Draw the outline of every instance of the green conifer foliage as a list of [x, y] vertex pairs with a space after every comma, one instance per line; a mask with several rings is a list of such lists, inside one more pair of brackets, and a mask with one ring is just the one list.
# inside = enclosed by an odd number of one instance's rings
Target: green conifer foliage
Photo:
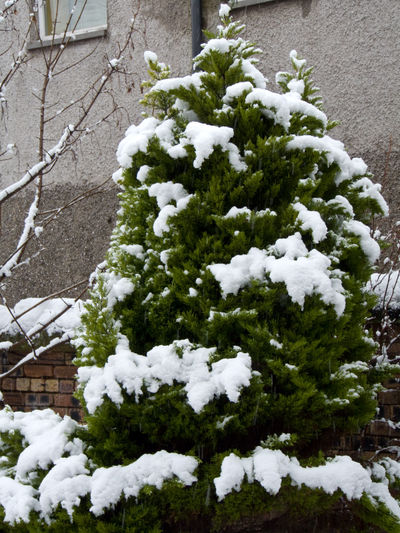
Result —
[[[381, 372], [368, 366], [375, 348], [363, 325], [373, 302], [365, 289], [380, 247], [371, 237], [366, 224], [373, 214], [385, 212], [386, 205], [361, 160], [349, 158], [342, 144], [326, 134], [333, 124], [327, 120], [304, 60], [291, 53], [293, 73], [279, 73], [276, 78], [284, 94], [273, 92], [255, 66], [257, 49], [239, 36], [241, 27], [222, 11], [222, 24], [195, 60], [196, 73], [182, 78], [169, 78], [169, 70], [150, 52], [146, 57], [152, 80], [144, 100], [150, 114], [137, 126], [130, 127], [117, 152], [123, 170], [114, 176], [121, 187], [119, 212], [104, 272], [99, 274], [78, 340], [79, 394], [87, 412], [87, 453], [97, 467], [128, 464], [161, 450], [197, 459], [196, 483], [166, 482], [161, 491], [153, 488], [140, 492], [141, 521], [147, 504], [152, 509], [146, 531], [174, 531], [194, 531], [193, 518], [203, 523], [204, 531], [221, 530], [229, 515], [240, 521], [246, 515], [288, 509], [299, 490], [286, 480], [281, 490], [264, 490], [247, 471], [229, 485], [223, 471], [229, 459], [232, 473], [258, 449], [258, 457], [296, 456], [302, 465], [325, 463], [311, 457], [327, 450], [332, 434], [357, 431], [374, 416]], [[328, 496], [334, 503], [347, 493], [340, 486]], [[319, 493], [314, 493], [315, 507], [324, 508]]]

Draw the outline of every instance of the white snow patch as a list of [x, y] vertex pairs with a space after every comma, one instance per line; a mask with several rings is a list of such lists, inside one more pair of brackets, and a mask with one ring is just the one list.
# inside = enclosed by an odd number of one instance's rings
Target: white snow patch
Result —
[[142, 165], [139, 169], [136, 176], [137, 180], [143, 183], [146, 181], [148, 175], [148, 171], [152, 168], [147, 165]]
[[171, 157], [180, 157], [187, 156], [185, 146], [192, 145], [195, 151], [196, 156], [193, 164], [194, 168], [201, 168], [203, 163], [213, 152], [215, 146], [220, 146], [222, 150], [228, 153], [230, 164], [238, 171], [246, 170], [247, 167], [241, 159], [237, 146], [229, 142], [234, 133], [232, 128], [224, 126], [216, 126], [193, 121], [187, 125], [183, 136], [180, 139], [179, 144], [170, 148], [168, 152]]
[[234, 99], [238, 98], [243, 95], [243, 93], [247, 92], [251, 92], [254, 88], [253, 84], [248, 81], [243, 82], [239, 82], [227, 87], [225, 95], [222, 99], [223, 103], [230, 104]]
[[149, 197], [155, 197], [159, 208], [161, 209], [171, 202], [172, 199], [176, 202], [188, 196], [188, 194], [181, 183], [175, 183], [168, 181], [169, 182], [157, 183], [150, 186], [148, 190]]
[[304, 205], [297, 201], [293, 206], [296, 211], [298, 211], [298, 218], [302, 224], [301, 223], [301, 228], [306, 231], [311, 230], [314, 242], [318, 243], [325, 239], [327, 234], [327, 227], [325, 223], [322, 219], [320, 213], [317, 211], [312, 211], [307, 209]]
[[[68, 417], [62, 418], [50, 410], [36, 411], [29, 413], [14, 412], [6, 409], [0, 412], [0, 432], [21, 431], [25, 447], [15, 467], [8, 467], [6, 463], [0, 473], [0, 505], [5, 509], [5, 522], [13, 524], [20, 521], [29, 522], [29, 515], [31, 511], [37, 512], [47, 522], [51, 522], [52, 515], [59, 505], [72, 517], [74, 508], [80, 504], [82, 498], [89, 495], [92, 503], [91, 512], [97, 516], [116, 504], [121, 497], [137, 497], [143, 486], [150, 485], [160, 489], [165, 481], [174, 477], [183, 485], [190, 485], [197, 480], [193, 474], [199, 463], [194, 457], [171, 453], [161, 450], [154, 454], [143, 455], [130, 465], [94, 469], [83, 450], [83, 442], [72, 436], [78, 425]], [[37, 490], [30, 485], [35, 480], [37, 469], [48, 470]]]
[[[48, 335], [53, 335], [57, 333], [69, 333], [72, 335], [74, 331], [80, 324], [80, 318], [83, 311], [84, 303], [70, 298], [61, 298], [45, 300], [38, 298], [27, 298], [19, 301], [10, 312], [6, 306], [0, 305], [0, 334], [13, 336], [22, 332], [14, 320], [12, 314], [17, 318], [18, 322], [28, 336], [34, 336], [37, 331], [44, 325], [49, 324], [45, 329]], [[56, 318], [63, 310], [67, 310], [57, 318]]]
[[232, 453], [222, 461], [220, 476], [214, 479], [217, 496], [220, 501], [234, 490], [239, 491], [245, 478], [252, 484], [256, 479], [270, 495], [276, 495], [280, 489], [284, 478], [289, 477], [294, 485], [299, 487], [304, 486], [314, 489], [321, 489], [328, 494], [332, 494], [338, 490], [342, 491], [348, 500], [360, 499], [364, 493], [376, 503], [380, 502], [385, 504], [396, 517], [400, 519], [400, 508], [397, 502], [391, 495], [386, 484], [373, 482], [368, 471], [348, 456], [338, 456], [322, 465], [317, 467], [302, 467], [296, 458], [286, 456], [279, 450], [274, 450], [257, 447], [250, 458], [241, 458]]
[[32, 510], [37, 511], [39, 510], [39, 505], [35, 497], [35, 491], [32, 486], [24, 485], [9, 477], [0, 477], [0, 505], [4, 508], [5, 514], [4, 521], [12, 524], [21, 520], [25, 522], [29, 522], [29, 515]]
[[240, 215], [245, 214], [248, 219], [250, 218], [252, 211], [248, 208], [246, 207], [238, 208], [234, 206], [226, 213], [227, 214], [223, 217], [226, 219], [231, 218], [235, 218]]
[[346, 213], [351, 217], [354, 217], [354, 212], [353, 207], [349, 201], [348, 199], [341, 195], [336, 195], [333, 199], [328, 201], [326, 205], [337, 205], [341, 207], [344, 211]]
[[287, 85], [290, 91], [292, 92], [296, 92], [301, 95], [303, 95], [304, 94], [305, 86], [304, 80], [300, 79], [295, 79], [294, 77]]
[[107, 295], [107, 305], [108, 309], [112, 309], [117, 301], [123, 301], [125, 297], [133, 292], [135, 287], [133, 283], [130, 278], [123, 277], [116, 273], [111, 271], [108, 271], [103, 274], [103, 276], [105, 283]]
[[93, 413], [103, 402], [105, 395], [118, 405], [123, 402], [122, 388], [129, 394], [134, 394], [138, 401], [144, 385], [150, 393], [155, 394], [163, 384], [184, 383], [189, 405], [198, 413], [215, 397], [226, 394], [231, 402], [238, 402], [241, 388], [249, 386], [251, 377], [251, 357], [240, 351], [235, 358], [226, 358], [210, 364], [210, 358], [215, 354], [216, 348], [194, 347], [188, 340], [178, 341], [170, 345], [156, 346], [144, 356], [130, 352], [128, 339], [120, 334], [115, 354], [109, 357], [104, 367], [88, 366], [78, 368], [78, 379], [84, 390], [84, 396], [89, 413]]
[[382, 188], [381, 184], [374, 183], [367, 177], [363, 177], [355, 182], [352, 186], [352, 188], [357, 189], [361, 189], [360, 196], [362, 198], [370, 198], [376, 200], [381, 209], [384, 216], [387, 216], [389, 213], [389, 209], [387, 204], [380, 192]]
[[[268, 118], [272, 118], [276, 123], [282, 125], [287, 131], [290, 126], [291, 115], [294, 113], [299, 113], [313, 117], [321, 121], [325, 128], [327, 123], [327, 118], [325, 114], [317, 108], [311, 104], [302, 100], [300, 94], [293, 92], [282, 94], [277, 93], [263, 89], [256, 88], [251, 93], [246, 96], [246, 103], [251, 104], [261, 104], [263, 112]], [[312, 140], [316, 137], [309, 136]]]
[[306, 59], [298, 59], [297, 55], [297, 51], [293, 49], [290, 53], [289, 55], [291, 60], [295, 65], [298, 70], [299, 70], [304, 66], [306, 65]]
[[371, 237], [370, 232], [370, 228], [361, 222], [356, 220], [344, 221], [344, 226], [345, 230], [359, 237], [360, 239], [360, 244], [361, 248], [371, 264], [374, 264], [380, 256], [380, 247], [378, 243]]
[[153, 52], [148, 50], [144, 52], [144, 59], [145, 61], [147, 66], [150, 67], [150, 62], [155, 63], [159, 62], [158, 61], [158, 56]]
[[139, 152], [146, 152], [149, 140], [155, 133], [155, 129], [160, 123], [155, 117], [150, 117], [143, 120], [138, 126], [132, 125], [129, 127], [125, 134], [125, 138], [119, 144], [116, 154], [118, 162], [122, 168], [129, 168], [132, 163], [132, 156]]
[[136, 257], [141, 260], [145, 260], [145, 254], [144, 249], [142, 245], [135, 244], [125, 245], [127, 244], [123, 244], [119, 246], [120, 250], [134, 257]]
[[384, 307], [387, 306], [390, 308], [400, 308], [400, 271], [396, 270], [391, 270], [387, 273], [373, 273], [367, 287], [369, 291], [374, 293], [378, 298], [378, 306]]
[[320, 138], [310, 135], [304, 135], [300, 136], [295, 136], [292, 140], [287, 143], [286, 147], [288, 150], [297, 149], [304, 150], [307, 148], [311, 148], [325, 154], [328, 164], [336, 163], [341, 168], [335, 179], [336, 186], [344, 181], [358, 175], [364, 175], [367, 171], [367, 166], [362, 159], [358, 158], [351, 159], [345, 150], [343, 143], [326, 135]]
[[[284, 282], [291, 300], [303, 307], [306, 295], [318, 294], [326, 305], [333, 305], [338, 316], [342, 314], [345, 308], [345, 301], [344, 290], [338, 272], [330, 270], [331, 263], [330, 259], [315, 249], [308, 252], [299, 233], [284, 239], [278, 239], [274, 245], [268, 251], [255, 248], [251, 248], [247, 254], [239, 255], [232, 258], [229, 264], [216, 264], [208, 266], [208, 268], [220, 284], [223, 298], [230, 294], [237, 294], [239, 290], [249, 284], [252, 280], [267, 281], [267, 275], [272, 283]], [[273, 253], [282, 256], [276, 258]]]
[[230, 13], [231, 8], [230, 7], [228, 4], [221, 4], [219, 10], [219, 17], [221, 18], [228, 17]]
[[90, 473], [87, 467], [87, 456], [83, 454], [74, 455], [56, 460], [54, 465], [43, 479], [39, 487], [41, 512], [46, 516], [50, 516], [52, 512], [60, 504], [67, 512], [72, 517], [74, 507], [79, 505], [82, 497], [91, 492], [91, 478], [88, 474]]
[[137, 497], [144, 486], [149, 485], [161, 489], [164, 481], [176, 477], [180, 483], [187, 486], [193, 484], [197, 479], [193, 474], [198, 465], [197, 460], [193, 457], [187, 456], [162, 450], [152, 454], [146, 454], [127, 466], [116, 466], [108, 468], [100, 468], [95, 471], [92, 478], [91, 500], [92, 504], [91, 512], [97, 516], [102, 514], [106, 509], [115, 505], [122, 496], [129, 497]]
[[188, 195], [185, 197], [180, 199], [176, 202], [176, 206], [169, 204], [161, 209], [158, 216], [154, 222], [153, 227], [154, 234], [161, 238], [164, 232], [168, 232], [170, 228], [168, 223], [168, 219], [174, 216], [185, 209], [193, 195]]

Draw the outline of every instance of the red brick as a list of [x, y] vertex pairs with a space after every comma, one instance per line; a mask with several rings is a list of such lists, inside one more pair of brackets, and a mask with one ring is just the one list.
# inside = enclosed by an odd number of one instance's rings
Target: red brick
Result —
[[54, 402], [53, 401], [53, 395], [47, 394], [40, 394], [39, 397], [39, 404], [41, 408], [52, 406]]
[[49, 365], [45, 365], [33, 364], [31, 365], [26, 365], [24, 366], [25, 374], [26, 376], [33, 377], [52, 377], [53, 375], [53, 367]]
[[53, 410], [57, 413], [62, 417], [69, 414], [68, 413], [69, 409], [65, 407], [60, 407], [56, 405], [53, 408]]
[[392, 354], [398, 355], [400, 352], [400, 343], [396, 342], [397, 343], [392, 344], [389, 349], [388, 352], [389, 354], [394, 355]]
[[31, 406], [33, 408], [37, 407], [37, 406], [39, 403], [39, 394], [34, 394], [30, 393], [32, 394], [27, 394], [25, 399], [25, 403], [27, 406]]
[[400, 378], [398, 374], [391, 379], [384, 382], [384, 387], [388, 389], [393, 389], [400, 388]]
[[44, 383], [46, 392], [59, 392], [59, 383], [57, 379], [49, 379], [44, 381], [46, 382]]
[[63, 345], [63, 351], [66, 355], [71, 354], [73, 355], [71, 356], [75, 356], [75, 349], [71, 344], [67, 343]]
[[74, 420], [78, 422], [81, 422], [83, 419], [83, 410], [81, 409], [70, 409], [69, 416]]
[[366, 430], [366, 434], [372, 435], [385, 436], [390, 436], [391, 434], [391, 429], [387, 422], [383, 421], [376, 420], [372, 422], [367, 426]]
[[45, 387], [45, 380], [43, 379], [32, 379], [31, 382], [31, 391], [34, 392], [43, 392]]
[[16, 381], [16, 389], [19, 391], [26, 391], [30, 390], [31, 382], [32, 381], [28, 378], [17, 378]]
[[18, 363], [26, 354], [22, 353], [8, 353], [7, 356], [6, 360], [8, 365], [10, 365], [10, 367]]
[[64, 365], [65, 366], [58, 366], [54, 367], [54, 375], [55, 377], [64, 378], [72, 378], [76, 375], [77, 371], [77, 367]]
[[55, 394], [53, 398], [54, 402], [54, 404], [57, 408], [60, 407], [73, 407], [72, 396], [71, 394]]
[[365, 461], [369, 461], [370, 460], [376, 456], [376, 452], [374, 451], [361, 451], [360, 458]]
[[382, 391], [379, 393], [378, 400], [380, 405], [400, 405], [400, 390], [395, 389], [392, 389], [388, 390]]
[[4, 392], [4, 402], [12, 407], [24, 405], [24, 397], [23, 393], [19, 392]]
[[26, 395], [26, 405], [33, 409], [41, 408], [41, 409], [49, 407], [54, 404], [52, 395], [46, 394], [37, 393], [35, 394], [31, 393]]
[[41, 355], [40, 356], [40, 360], [46, 362], [59, 364], [65, 362], [65, 354], [61, 352], [48, 352]]
[[388, 420], [392, 420], [393, 418], [393, 405], [385, 405], [381, 406], [381, 416], [384, 418]]
[[1, 387], [0, 387], [3, 392], [6, 391], [14, 391], [15, 389], [16, 384], [16, 380], [12, 378], [4, 378], [1, 383]]
[[23, 370], [23, 366], [19, 367], [14, 370], [12, 365], [6, 365], [3, 369], [4, 372], [7, 372], [12, 370], [12, 373], [9, 375], [12, 377], [23, 377], [24, 375]]
[[60, 380], [59, 383], [59, 391], [62, 393], [68, 393], [72, 394], [74, 392], [75, 388], [75, 381], [71, 380]]

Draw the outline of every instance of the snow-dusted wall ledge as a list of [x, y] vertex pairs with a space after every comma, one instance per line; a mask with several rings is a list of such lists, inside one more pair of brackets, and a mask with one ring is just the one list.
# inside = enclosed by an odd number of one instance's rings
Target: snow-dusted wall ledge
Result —
[[[55, 335], [67, 334], [72, 338], [75, 329], [80, 323], [80, 317], [83, 307], [83, 302], [68, 298], [60, 298], [45, 300], [38, 298], [27, 298], [20, 301], [11, 309], [4, 305], [0, 305], [0, 340], [5, 342], [16, 337], [22, 336], [35, 337], [35, 335], [44, 333], [51, 337]], [[5, 349], [7, 346], [0, 344], [0, 348]]]
[[[50, 408], [62, 416], [67, 415], [78, 421], [83, 418], [79, 403], [74, 397], [76, 368], [73, 363], [75, 353], [69, 342], [80, 323], [80, 315], [83, 308], [83, 302], [76, 302], [72, 299], [54, 299], [43, 301], [38, 298], [27, 298], [19, 302], [12, 310], [3, 305], [0, 308], [0, 377], [0, 390], [3, 395], [3, 403], [11, 406], [14, 410], [21, 411]], [[24, 336], [29, 336], [39, 348], [34, 352]], [[22, 361], [27, 361], [23, 364], [18, 364]]]

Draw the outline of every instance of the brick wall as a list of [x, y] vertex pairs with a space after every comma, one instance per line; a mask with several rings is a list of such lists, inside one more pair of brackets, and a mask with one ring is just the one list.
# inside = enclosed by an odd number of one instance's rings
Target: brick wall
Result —
[[357, 434], [344, 436], [336, 440], [333, 440], [331, 451], [332, 455], [349, 455], [356, 459], [369, 460], [381, 454], [390, 455], [397, 458], [397, 452], [394, 447], [400, 447], [400, 384], [399, 380], [391, 380], [391, 382], [385, 384], [386, 389], [379, 393], [378, 399], [379, 403], [379, 411], [375, 420], [370, 423]]
[[[391, 379], [384, 383], [384, 389], [379, 393], [378, 397], [379, 409], [375, 419], [364, 428], [357, 434], [339, 438], [336, 442], [333, 442], [332, 449], [332, 454], [346, 454], [358, 459], [367, 460], [371, 459], [380, 454], [390, 455], [397, 459], [397, 452], [394, 447], [400, 447], [400, 375]], [[400, 338], [389, 347], [388, 355], [391, 360], [397, 360], [400, 355]], [[400, 333], [400, 319], [397, 315], [396, 321], [393, 325], [390, 331], [390, 338], [395, 339]], [[374, 334], [376, 335], [375, 329], [373, 325]]]
[[[30, 362], [18, 368], [11, 374], [0, 381], [0, 388], [3, 393], [4, 403], [10, 405], [14, 410], [30, 411], [36, 409], [44, 409], [50, 407], [61, 415], [68, 415], [79, 422], [83, 418], [79, 403], [74, 397], [76, 367], [71, 363], [75, 353], [69, 345], [63, 345], [55, 351], [43, 354], [35, 361]], [[9, 352], [3, 354], [1, 360], [1, 374], [7, 371], [26, 354]]]

